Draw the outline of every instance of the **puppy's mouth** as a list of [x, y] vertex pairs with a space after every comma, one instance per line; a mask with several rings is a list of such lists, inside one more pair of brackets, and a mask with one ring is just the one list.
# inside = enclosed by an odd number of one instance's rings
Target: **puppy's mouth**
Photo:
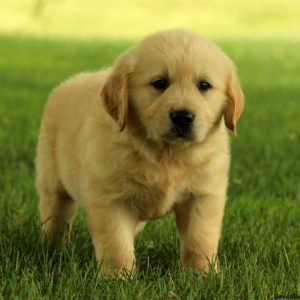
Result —
[[173, 126], [170, 131], [165, 134], [164, 137], [167, 141], [174, 142], [190, 142], [194, 140], [195, 139], [195, 135], [191, 127], [188, 128], [176, 126]]

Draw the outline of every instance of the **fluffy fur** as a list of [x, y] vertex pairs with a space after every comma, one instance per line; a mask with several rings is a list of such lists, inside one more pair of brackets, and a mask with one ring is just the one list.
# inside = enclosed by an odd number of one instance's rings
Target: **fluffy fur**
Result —
[[[242, 111], [244, 101], [233, 63], [218, 47], [198, 34], [182, 30], [170, 30], [148, 36], [136, 46], [120, 56], [112, 68], [96, 72], [79, 74], [58, 86], [50, 95], [42, 121], [36, 157], [37, 178], [36, 185], [40, 200], [40, 213], [44, 231], [52, 238], [62, 225], [67, 225], [69, 235], [78, 202], [82, 203], [85, 209], [96, 256], [105, 274], [120, 273], [123, 269], [133, 271], [135, 267], [134, 236], [146, 221], [163, 216], [172, 210], [175, 214], [181, 245], [181, 263], [205, 274], [212, 263], [217, 270], [217, 251], [226, 196], [229, 162], [228, 134], [225, 125], [235, 133], [237, 121]], [[183, 109], [193, 112], [195, 116], [191, 135], [186, 139], [170, 135], [173, 125], [170, 119], [170, 112]], [[171, 82], [166, 90], [160, 91], [154, 88], [152, 82], [165, 76]], [[213, 87], [207, 91], [199, 91], [198, 85], [200, 80], [207, 80]]]

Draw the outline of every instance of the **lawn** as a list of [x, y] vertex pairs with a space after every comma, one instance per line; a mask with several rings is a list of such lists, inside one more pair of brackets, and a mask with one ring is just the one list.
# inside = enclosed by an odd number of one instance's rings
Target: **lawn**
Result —
[[34, 156], [41, 114], [49, 92], [57, 83], [76, 72], [97, 69], [112, 63], [116, 55], [131, 45], [133, 41], [76, 40], [24, 38], [2, 35], [0, 39], [0, 299], [205, 299], [266, 299], [278, 294], [287, 295], [296, 294], [300, 297], [300, 119], [299, 87], [300, 83], [300, 42], [285, 40], [260, 41], [218, 39], [218, 44], [236, 61], [246, 98], [246, 109], [238, 125], [238, 137], [232, 137], [232, 162], [229, 191], [219, 255], [221, 264], [220, 275], [210, 274], [205, 278], [186, 270], [179, 269], [179, 243], [173, 216], [149, 223], [136, 240], [136, 249], [138, 272], [134, 278], [124, 281], [99, 278], [91, 241], [87, 231], [84, 214], [81, 210], [75, 221], [71, 242], [60, 249], [42, 239], [37, 206], [38, 199], [34, 189]]

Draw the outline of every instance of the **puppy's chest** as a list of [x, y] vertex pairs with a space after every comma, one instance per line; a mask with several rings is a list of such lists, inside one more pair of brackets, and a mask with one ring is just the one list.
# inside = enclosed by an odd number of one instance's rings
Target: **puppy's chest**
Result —
[[186, 172], [177, 168], [159, 169], [153, 170], [147, 170], [129, 177], [127, 183], [127, 189], [128, 195], [132, 195], [128, 199], [128, 204], [134, 211], [140, 220], [146, 220], [158, 218], [166, 214], [171, 211], [175, 203], [180, 201], [184, 196], [186, 183], [185, 182]]

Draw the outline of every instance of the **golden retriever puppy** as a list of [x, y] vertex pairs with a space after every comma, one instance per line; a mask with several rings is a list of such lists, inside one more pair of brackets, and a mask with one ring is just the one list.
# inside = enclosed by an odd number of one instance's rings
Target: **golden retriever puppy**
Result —
[[97, 259], [104, 274], [121, 274], [124, 270], [132, 272], [135, 267], [134, 236], [145, 222], [174, 212], [180, 237], [182, 265], [204, 273], [208, 272], [210, 264], [217, 268], [217, 252], [221, 229], [227, 187], [229, 163], [229, 148], [227, 128], [235, 132], [237, 121], [243, 109], [244, 99], [232, 61], [215, 45], [198, 34], [183, 30], [170, 30], [149, 35], [136, 46], [120, 56], [112, 68], [96, 72], [79, 74], [55, 88], [48, 100], [42, 121], [36, 157], [37, 177], [36, 185], [40, 199], [39, 209], [44, 230], [49, 237], [54, 236], [63, 225], [67, 225], [69, 235], [78, 202], [84, 206]]

